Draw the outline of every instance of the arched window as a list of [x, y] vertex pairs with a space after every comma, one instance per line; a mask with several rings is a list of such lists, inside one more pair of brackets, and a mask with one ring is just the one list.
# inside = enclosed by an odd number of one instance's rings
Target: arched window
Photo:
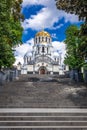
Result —
[[28, 62], [28, 56], [27, 58], [27, 64]]
[[50, 37], [49, 39], [49, 44], [50, 42]]
[[36, 39], [36, 44], [37, 42], [37, 37]]
[[46, 43], [47, 41], [47, 36], [46, 38]]
[[24, 58], [24, 63], [26, 63], [26, 55]]
[[44, 47], [42, 47], [42, 51], [44, 54]]
[[39, 38], [39, 43], [40, 41], [40, 36]]
[[38, 55], [39, 53], [40, 48], [38, 46]]
[[44, 41], [44, 37], [42, 37], [42, 43]]
[[48, 53], [48, 46], [47, 48], [47, 55]]

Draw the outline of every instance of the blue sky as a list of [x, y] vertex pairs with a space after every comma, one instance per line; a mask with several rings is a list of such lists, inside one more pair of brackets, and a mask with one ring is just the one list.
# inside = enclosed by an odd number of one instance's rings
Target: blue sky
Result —
[[57, 9], [55, 4], [55, 0], [23, 0], [22, 9], [22, 13], [24, 14], [25, 18], [25, 19], [22, 25], [23, 25], [24, 29], [23, 35], [22, 39], [24, 43], [25, 42], [30, 39], [34, 37], [36, 33], [37, 32], [42, 30], [44, 26], [45, 31], [48, 31], [51, 35], [53, 39], [53, 41], [57, 40], [61, 42], [62, 41], [65, 39], [65, 31], [68, 26], [72, 24], [76, 24], [78, 26], [82, 23], [78, 20], [78, 16], [76, 16], [72, 14], [68, 14], [63, 11]]
[[22, 13], [24, 14], [25, 18], [24, 22], [22, 24], [24, 31], [23, 30], [22, 40], [24, 44], [24, 45], [21, 46], [21, 50], [23, 51], [20, 51], [20, 47], [18, 48], [17, 49], [16, 53], [18, 56], [23, 58], [24, 54], [28, 51], [31, 51], [32, 49], [33, 43], [33, 39], [35, 35], [38, 31], [41, 31], [44, 27], [44, 30], [49, 32], [51, 34], [52, 38], [52, 44], [54, 48], [55, 52], [58, 52], [56, 51], [61, 50], [64, 57], [65, 52], [64, 49], [65, 49], [64, 45], [65, 35], [65, 31], [67, 27], [74, 24], [80, 27], [81, 21], [78, 20], [78, 16], [77, 16], [73, 14], [68, 14], [65, 12], [56, 8], [55, 0], [23, 0], [22, 7]]

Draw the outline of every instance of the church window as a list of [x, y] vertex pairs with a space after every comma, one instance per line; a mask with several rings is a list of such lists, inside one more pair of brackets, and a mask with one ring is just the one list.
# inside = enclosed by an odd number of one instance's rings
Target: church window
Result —
[[44, 54], [44, 47], [42, 47], [42, 51]]
[[40, 41], [40, 36], [39, 38], [39, 43]]
[[47, 54], [48, 52], [48, 47], [47, 49]]
[[27, 64], [28, 62], [28, 56], [27, 58]]
[[49, 39], [49, 44], [50, 42], [50, 37]]
[[36, 44], [37, 42], [37, 37], [36, 39]]
[[38, 46], [38, 53], [39, 55], [39, 50], [40, 50]]
[[44, 41], [44, 37], [42, 37], [42, 41]]
[[46, 38], [46, 43], [47, 41], [47, 36]]

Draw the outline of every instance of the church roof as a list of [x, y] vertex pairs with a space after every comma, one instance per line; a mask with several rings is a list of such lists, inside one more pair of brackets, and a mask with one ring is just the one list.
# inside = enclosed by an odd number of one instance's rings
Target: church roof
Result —
[[40, 36], [51, 37], [49, 33], [45, 31], [41, 31], [37, 33], [36, 36]]

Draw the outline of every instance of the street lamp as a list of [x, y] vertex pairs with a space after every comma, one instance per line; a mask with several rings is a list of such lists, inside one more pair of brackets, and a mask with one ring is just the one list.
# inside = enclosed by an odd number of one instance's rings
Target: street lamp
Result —
[[87, 63], [87, 57], [85, 57], [85, 63]]

